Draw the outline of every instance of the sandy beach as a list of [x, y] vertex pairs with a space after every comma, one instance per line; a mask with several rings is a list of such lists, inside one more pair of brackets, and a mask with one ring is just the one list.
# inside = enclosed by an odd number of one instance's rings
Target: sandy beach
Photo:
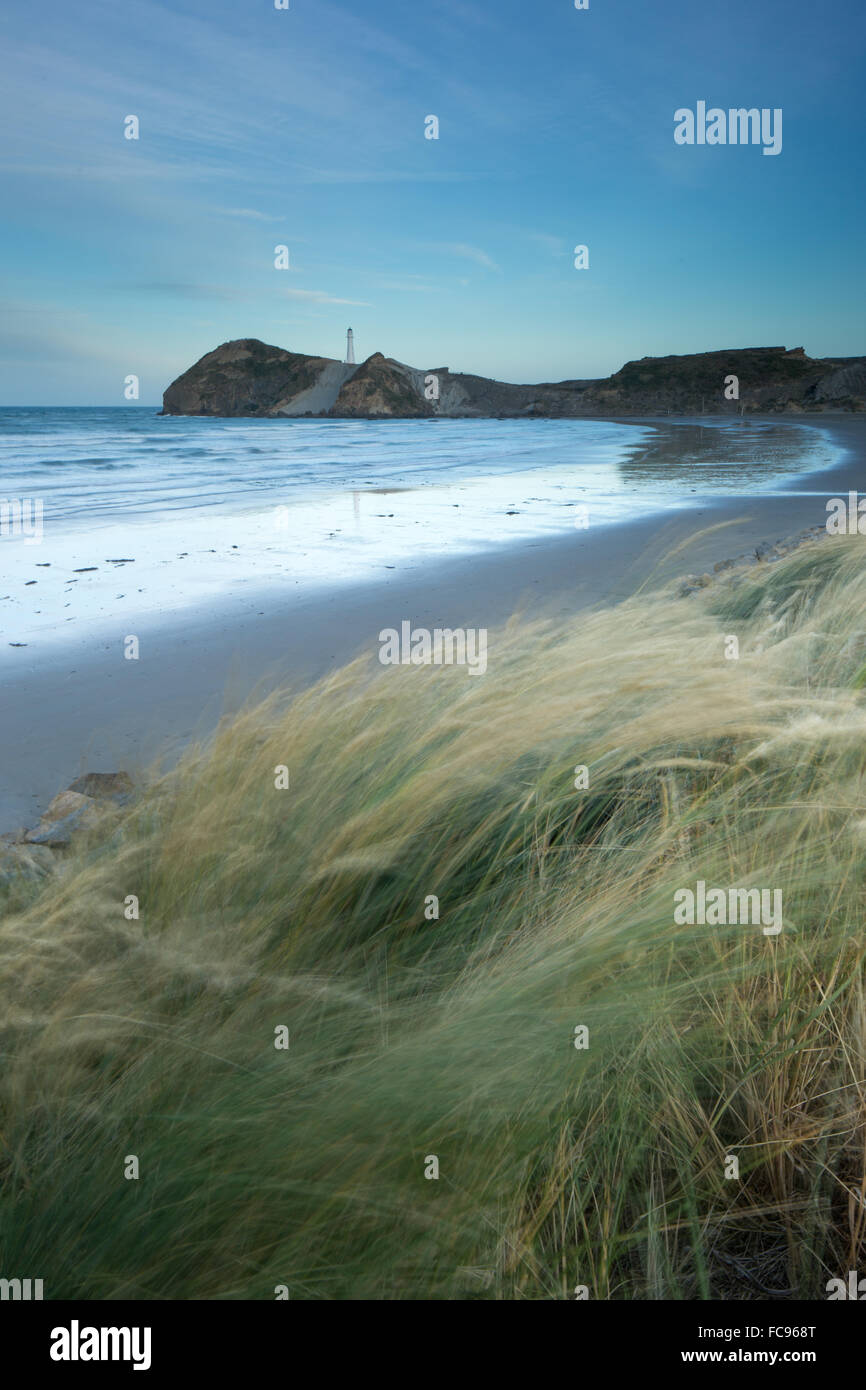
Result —
[[[139, 624], [140, 659], [124, 660], [121, 639], [36, 654], [21, 652], [22, 666], [4, 677], [0, 707], [5, 746], [0, 786], [0, 827], [6, 831], [33, 824], [55, 793], [84, 771], [125, 769], [138, 777], [157, 757], [169, 757], [190, 739], [208, 735], [222, 715], [234, 711], [252, 695], [282, 685], [303, 686], [360, 654], [376, 659], [379, 631], [407, 619], [418, 625], [496, 629], [513, 614], [563, 616], [593, 604], [611, 603], [680, 575], [710, 571], [714, 563], [825, 523], [827, 499], [863, 486], [866, 419], [824, 416], [815, 422], [845, 450], [840, 466], [798, 477], [787, 494], [726, 500], [664, 517], [636, 517], [621, 524], [498, 548], [495, 553], [427, 563], [408, 572], [314, 596], [252, 596], [225, 615], [216, 603]], [[495, 664], [495, 636], [491, 633], [490, 662]]]

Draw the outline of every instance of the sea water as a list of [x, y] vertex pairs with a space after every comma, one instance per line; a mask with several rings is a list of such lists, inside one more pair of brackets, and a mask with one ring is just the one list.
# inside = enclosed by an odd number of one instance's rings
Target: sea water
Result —
[[[586, 420], [435, 420], [403, 421], [269, 420], [160, 417], [152, 406], [119, 408], [8, 408], [0, 410], [0, 661], [14, 643], [39, 646], [96, 631], [134, 633], [136, 617], [173, 613], [199, 605], [306, 593], [384, 578], [451, 556], [481, 554], [518, 542], [615, 525], [625, 520], [695, 506], [725, 495], [768, 494], [798, 475], [834, 465], [838, 454], [827, 432], [785, 420], [715, 420], [639, 423]], [[38, 543], [13, 525], [14, 504], [40, 504], [41, 525]]]

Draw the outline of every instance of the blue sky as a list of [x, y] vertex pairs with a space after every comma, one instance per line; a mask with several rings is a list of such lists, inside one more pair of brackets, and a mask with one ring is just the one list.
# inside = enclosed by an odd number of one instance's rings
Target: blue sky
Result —
[[[866, 13], [861, 0], [595, 0], [582, 12], [569, 0], [294, 0], [281, 12], [268, 0], [42, 0], [7, 0], [0, 17], [2, 230], [0, 234], [0, 404], [124, 404], [123, 379], [139, 376], [142, 403], [158, 403], [169, 381], [212, 347], [230, 338], [255, 337], [298, 351], [341, 357], [350, 323], [360, 359], [377, 350], [420, 367], [443, 366], [521, 382], [606, 375], [631, 357], [747, 345], [802, 345], [812, 354], [864, 355], [863, 83]], [[767, 158], [758, 147], [677, 146], [673, 112], [701, 101], [721, 107], [783, 108], [783, 152]], [[290, 270], [273, 268], [277, 244], [290, 247]], [[589, 269], [574, 269], [575, 245], [589, 246]], [[124, 117], [140, 120], [140, 140], [124, 139]], [[426, 116], [440, 119], [439, 141], [424, 139]]]

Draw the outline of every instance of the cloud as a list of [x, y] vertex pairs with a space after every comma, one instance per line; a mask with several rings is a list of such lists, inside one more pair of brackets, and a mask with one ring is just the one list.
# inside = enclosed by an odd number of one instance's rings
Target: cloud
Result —
[[430, 243], [424, 248], [426, 249], [468, 260], [484, 268], [499, 272], [501, 269], [484, 250], [466, 243]]
[[378, 169], [331, 169], [296, 164], [292, 175], [298, 183], [355, 184], [408, 183], [452, 183], [477, 182], [480, 176], [476, 174], [431, 170], [382, 168]]
[[253, 209], [239, 208], [214, 207], [210, 209], [213, 214], [268, 222], [281, 222], [283, 218], [258, 211]]
[[[186, 282], [140, 282], [123, 288], [145, 293], [197, 300], [219, 299], [231, 302], [252, 302], [266, 297], [272, 301], [275, 292], [271, 289], [260, 289], [214, 284]], [[368, 302], [334, 296], [325, 291], [284, 288], [276, 291], [278, 296], [309, 303], [370, 307]]]
[[541, 232], [526, 232], [525, 234], [529, 240], [533, 241], [539, 246], [555, 256], [563, 256], [571, 254], [564, 238]]
[[198, 300], [215, 298], [230, 301], [242, 301], [257, 298], [260, 293], [235, 287], [213, 284], [203, 284], [188, 282], [142, 282], [122, 287], [122, 288], [155, 295], [165, 295], [173, 297]]
[[410, 274], [402, 277], [386, 275], [374, 276], [369, 282], [372, 288], [387, 291], [405, 293], [415, 293], [415, 292], [440, 294], [446, 292], [441, 285], [431, 285]]
[[[407, 293], [421, 292], [426, 293], [443, 293], [443, 284], [429, 283], [429, 276], [407, 270], [371, 269], [361, 276], [362, 286], [370, 290], [380, 290]], [[345, 269], [341, 267], [345, 274]]]
[[331, 296], [327, 292], [319, 291], [292, 289], [287, 289], [280, 292], [287, 298], [321, 304], [333, 304], [366, 307], [371, 307], [368, 302]]

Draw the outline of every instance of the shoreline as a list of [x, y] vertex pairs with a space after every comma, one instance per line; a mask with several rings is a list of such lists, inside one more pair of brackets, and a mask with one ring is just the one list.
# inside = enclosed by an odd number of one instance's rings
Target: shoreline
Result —
[[221, 716], [235, 712], [251, 697], [283, 685], [303, 687], [359, 655], [377, 656], [379, 631], [407, 620], [424, 627], [498, 628], [514, 614], [565, 618], [595, 604], [614, 604], [645, 586], [656, 587], [778, 540], [790, 545], [798, 533], [826, 522], [825, 499], [861, 487], [866, 459], [866, 416], [827, 416], [797, 422], [828, 430], [844, 452], [839, 465], [795, 478], [799, 491], [712, 501], [677, 513], [655, 514], [558, 538], [520, 542], [489, 553], [429, 562], [418, 568], [352, 587], [280, 600], [256, 594], [226, 617], [213, 606], [139, 624], [140, 660], [124, 661], [120, 640], [90, 651], [54, 649], [29, 661], [26, 670], [4, 677], [0, 701], [5, 750], [0, 778], [0, 831], [34, 824], [56, 793], [84, 772], [126, 770], [136, 776], [159, 758], [173, 758], [189, 740], [208, 736]]
[[[559, 540], [579, 529], [582, 508], [593, 530], [656, 514], [664, 518], [712, 499], [754, 496], [795, 487], [797, 478], [835, 466], [841, 452], [823, 426], [760, 421], [749, 425], [711, 421], [625, 425], [620, 422], [525, 421], [520, 424], [448, 421], [435, 440], [415, 426], [383, 427], [315, 423], [290, 440], [248, 425], [217, 424], [160, 437], [123, 411], [121, 426], [95, 411], [82, 433], [73, 427], [53, 448], [60, 456], [68, 440], [72, 469], [49, 469], [37, 499], [28, 498], [34, 483], [15, 455], [15, 441], [0, 434], [0, 467], [8, 491], [19, 494], [21, 538], [0, 553], [0, 676], [20, 673], [51, 650], [95, 651], [155, 619], [165, 625], [210, 609], [229, 616], [256, 601], [260, 610], [341, 587], [350, 589], [441, 560], [469, 559], [530, 542]], [[39, 454], [40, 426], [22, 440]], [[82, 471], [75, 464], [82, 450], [89, 456]]]

